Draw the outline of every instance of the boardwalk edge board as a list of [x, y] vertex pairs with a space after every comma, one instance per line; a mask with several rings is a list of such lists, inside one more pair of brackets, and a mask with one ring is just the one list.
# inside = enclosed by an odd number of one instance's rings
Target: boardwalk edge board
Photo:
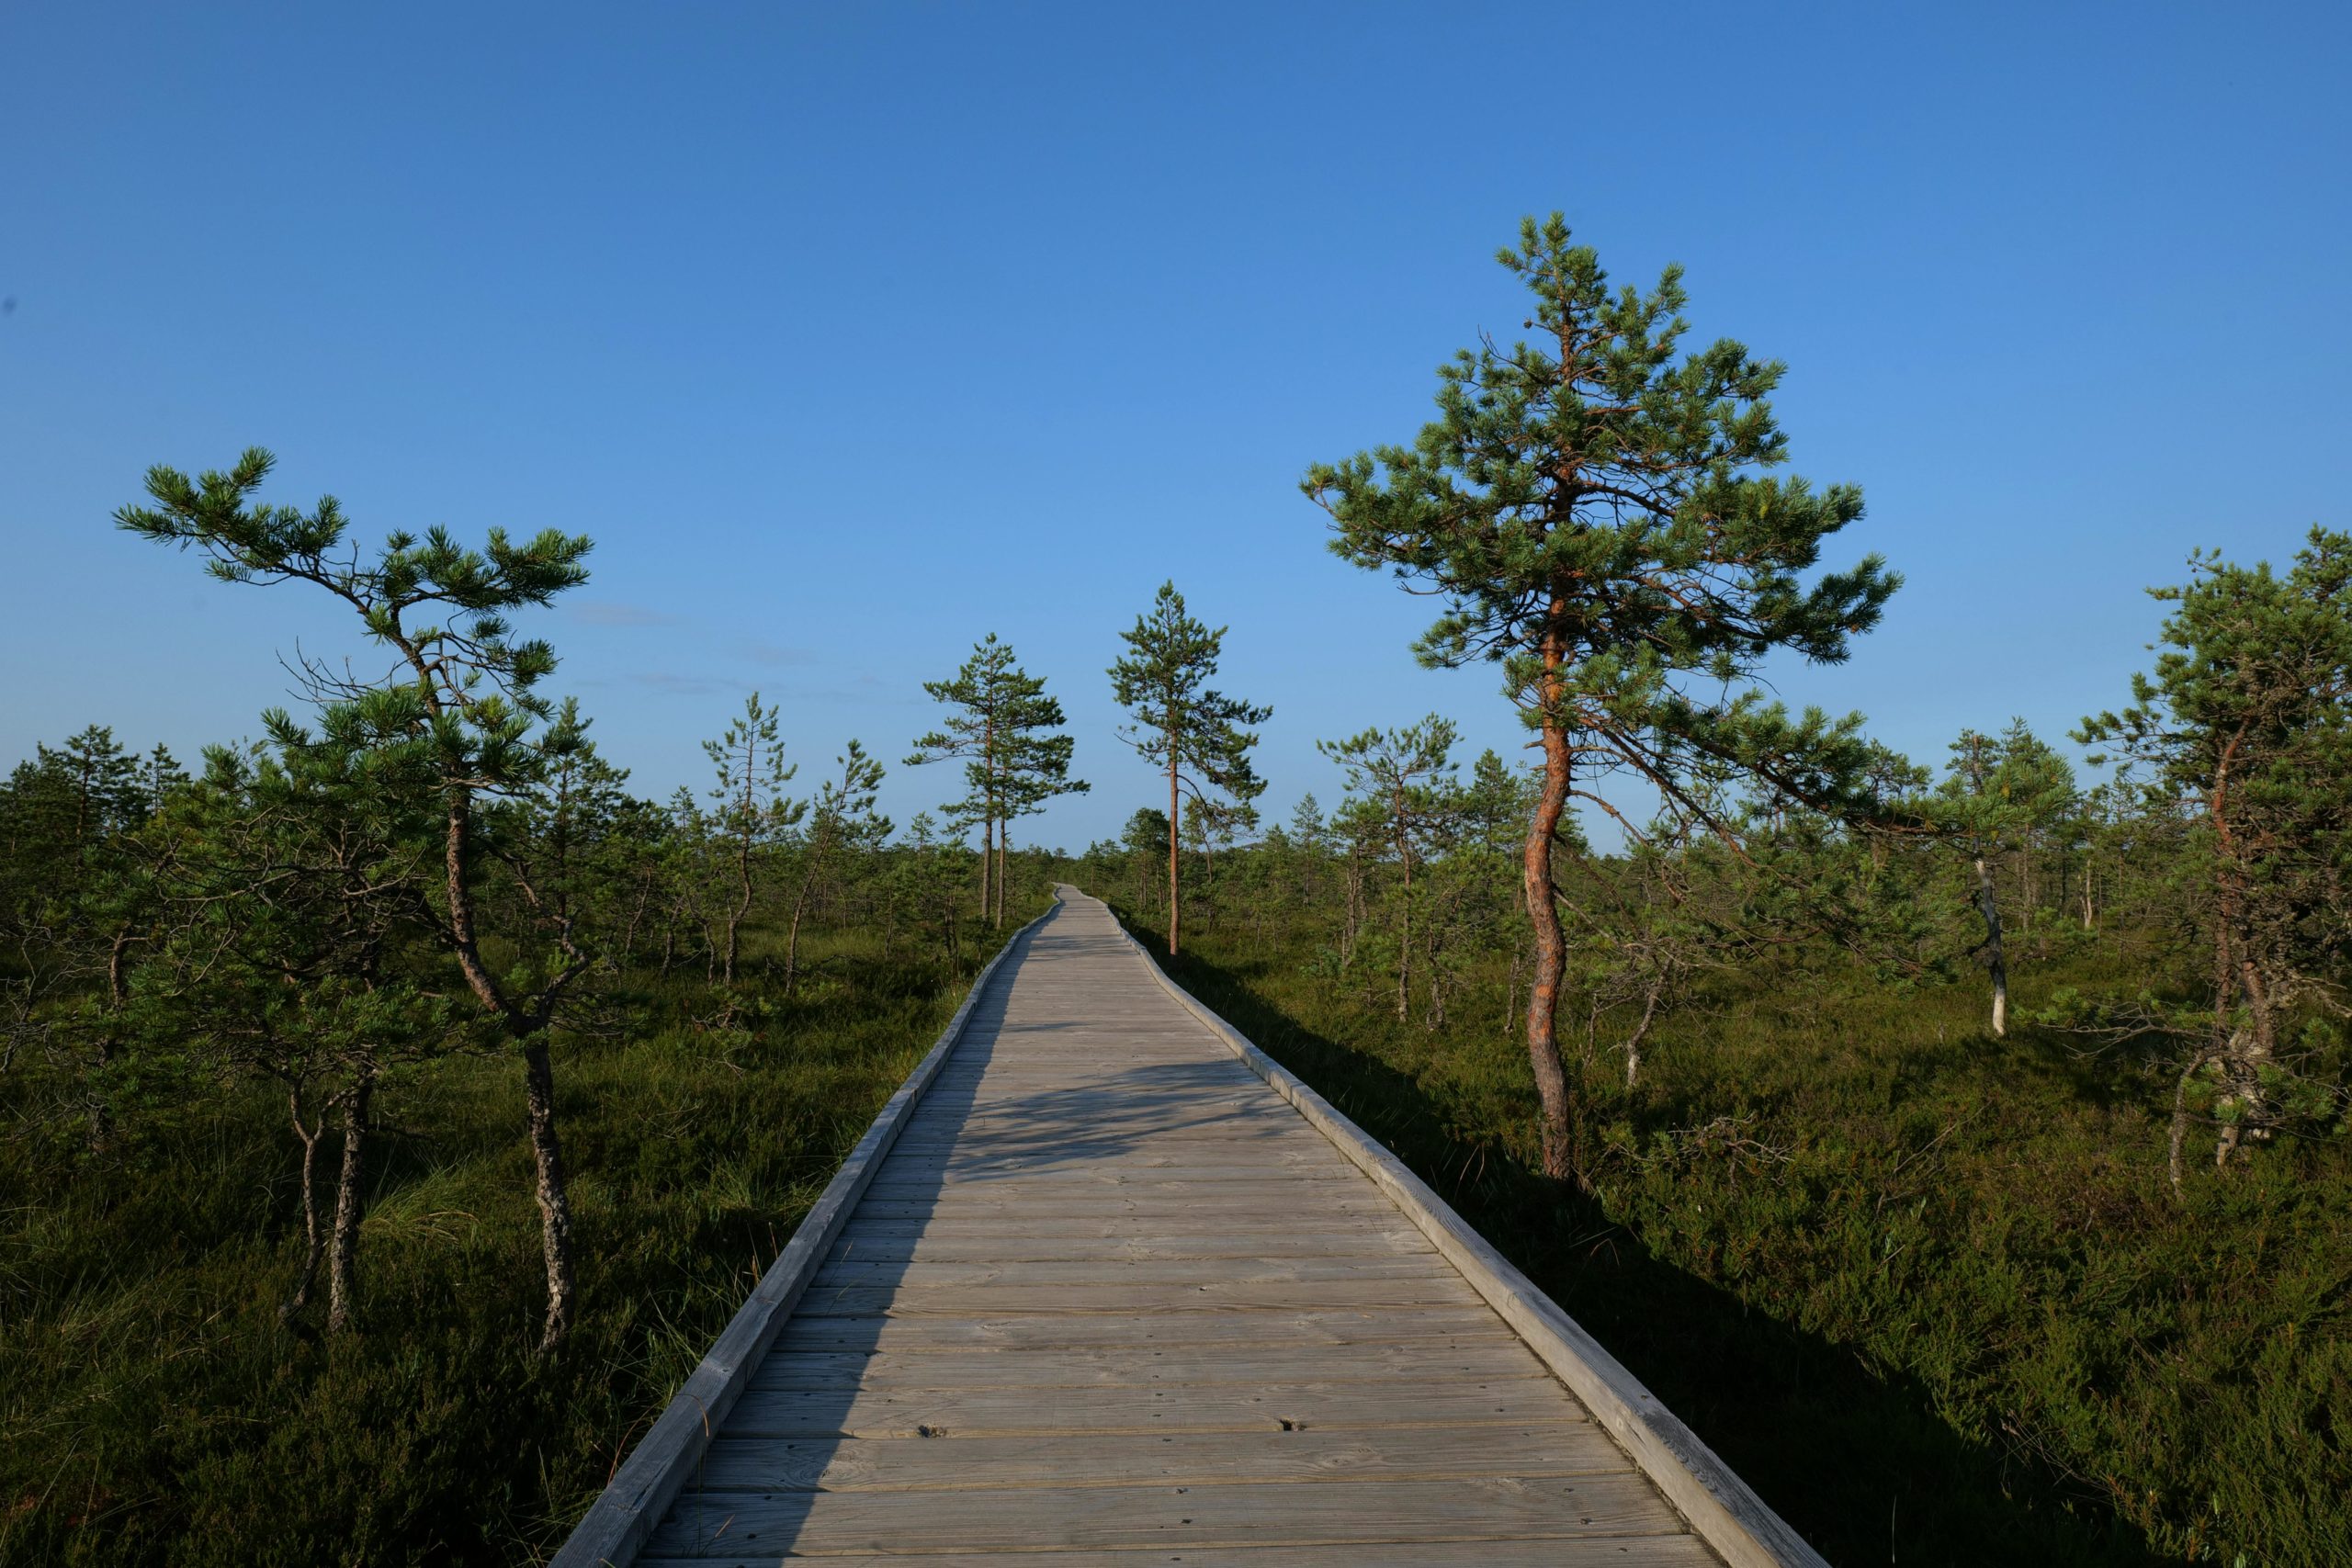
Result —
[[1171, 978], [1122, 922], [1120, 933], [1164, 989], [1387, 1194], [1619, 1443], [1704, 1541], [1735, 1568], [1829, 1568], [1824, 1559], [1627, 1370], [1395, 1156]]
[[882, 1109], [770, 1268], [645, 1437], [639, 1442], [549, 1563], [549, 1568], [628, 1568], [703, 1457], [714, 1433], [741, 1394], [812, 1279], [827, 1260], [841, 1232], [922, 1098], [956, 1047], [975, 1007], [1001, 965], [1025, 947], [1034, 932], [1061, 909], [1059, 902], [1016, 931], [981, 970], [935, 1043]]

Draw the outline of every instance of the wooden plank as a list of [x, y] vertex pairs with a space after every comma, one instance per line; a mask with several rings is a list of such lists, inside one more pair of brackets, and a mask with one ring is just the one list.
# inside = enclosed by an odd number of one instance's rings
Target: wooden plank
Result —
[[[867, 1553], [855, 1556], [856, 1568], [1572, 1568], [1558, 1540], [1547, 1538], [1510, 1540], [1479, 1538], [1448, 1541], [1360, 1542], [1339, 1546], [1193, 1547], [1069, 1551]], [[1720, 1559], [1691, 1536], [1679, 1535], [1606, 1538], [1591, 1542], [1592, 1561], [1618, 1568], [1720, 1568]], [[648, 1556], [637, 1560], [649, 1568], [776, 1568], [777, 1553], [732, 1554], [723, 1540], [705, 1557]]]
[[959, 1263], [1070, 1262], [1097, 1259], [1139, 1261], [1336, 1258], [1369, 1259], [1413, 1257], [1437, 1260], [1438, 1255], [1421, 1234], [1361, 1230], [1302, 1235], [1268, 1224], [1252, 1233], [1227, 1224], [1203, 1226], [1190, 1234], [1170, 1234], [1165, 1221], [1129, 1234], [1057, 1235], [955, 1233], [943, 1230], [889, 1235], [859, 1226], [836, 1241], [831, 1256], [833, 1261]]
[[1229, 1126], [1177, 1119], [1104, 1125], [1009, 1120], [993, 1127], [978, 1128], [946, 1117], [905, 1131], [899, 1144], [902, 1157], [951, 1153], [967, 1157], [1030, 1153], [1118, 1156], [1148, 1145], [1153, 1152], [1191, 1155], [1211, 1148], [1253, 1154], [1274, 1152], [1307, 1158], [1327, 1157], [1330, 1151], [1291, 1116], [1286, 1124], [1269, 1116], [1238, 1120], [1242, 1125]]
[[1060, 1487], [962, 1491], [944, 1508], [935, 1494], [888, 1492], [719, 1493], [684, 1498], [650, 1546], [687, 1556], [724, 1540], [805, 1555], [952, 1550], [1076, 1550], [1131, 1547], [1301, 1546], [1487, 1537], [1576, 1540], [1660, 1533], [1656, 1493], [1643, 1478], [1630, 1473], [1562, 1477], [1488, 1476], [1435, 1482], [1400, 1481], [1378, 1486], [1236, 1483], [1198, 1486]]
[[1098, 1138], [1054, 1138], [1028, 1146], [966, 1147], [960, 1145], [911, 1145], [892, 1159], [893, 1173], [902, 1178], [939, 1169], [994, 1168], [1035, 1160], [1057, 1161], [1080, 1172], [1124, 1172], [1189, 1167], [1215, 1172], [1245, 1163], [1268, 1176], [1286, 1175], [1302, 1167], [1323, 1169], [1348, 1179], [1358, 1179], [1358, 1173], [1328, 1145], [1299, 1136], [1252, 1142], [1125, 1140], [1114, 1135]]
[[1150, 1170], [1036, 1170], [946, 1179], [908, 1171], [883, 1170], [874, 1181], [873, 1199], [878, 1202], [1019, 1204], [1026, 1213], [1031, 1204], [1080, 1200], [1096, 1206], [1124, 1199], [1237, 1204], [1262, 1203], [1271, 1199], [1319, 1205], [1350, 1204], [1361, 1210], [1380, 1201], [1350, 1171], [1317, 1168], [1280, 1174], [1249, 1172], [1240, 1178], [1202, 1179], [1197, 1172]]
[[716, 1438], [706, 1457], [701, 1480], [704, 1490], [872, 1489], [951, 1491], [1023, 1485], [1195, 1484], [1215, 1482], [1346, 1483], [1408, 1479], [1441, 1480], [1508, 1472], [1529, 1475], [1597, 1473], [1629, 1469], [1625, 1456], [1596, 1426], [1580, 1422], [1451, 1428], [1437, 1444], [1420, 1430], [1312, 1428], [1238, 1433], [1050, 1434], [997, 1438]]
[[[1197, 1286], [1204, 1272], [1196, 1260], [1108, 1257], [1075, 1260], [939, 1261], [851, 1257], [825, 1262], [810, 1284], [811, 1292], [886, 1284], [910, 1292], [985, 1286], [1104, 1286], [1119, 1289], [1153, 1285]], [[1219, 1282], [1241, 1284], [1272, 1281], [1459, 1280], [1433, 1251], [1419, 1255], [1349, 1258], [1249, 1256], [1226, 1259], [1215, 1272]]]
[[1303, 1312], [1332, 1307], [1476, 1306], [1480, 1300], [1457, 1276], [1402, 1280], [1283, 1281], [1238, 1281], [1212, 1279], [1191, 1284], [1114, 1286], [990, 1284], [910, 1291], [888, 1285], [829, 1287], [807, 1292], [797, 1310], [811, 1316], [918, 1315], [986, 1317], [1007, 1314], [1113, 1314], [1139, 1319], [1165, 1314], [1212, 1312]]
[[944, 1186], [980, 1185], [1024, 1191], [1034, 1188], [1061, 1188], [1064, 1192], [1141, 1186], [1170, 1193], [1206, 1187], [1230, 1189], [1247, 1182], [1268, 1190], [1281, 1190], [1292, 1182], [1358, 1183], [1359, 1174], [1340, 1162], [1317, 1158], [1272, 1159], [1208, 1163], [1197, 1157], [1185, 1161], [1171, 1156], [1141, 1156], [1079, 1162], [1047, 1157], [894, 1161], [875, 1181], [884, 1196], [929, 1196]]
[[1319, 1185], [1283, 1195], [1278, 1206], [1271, 1195], [1228, 1189], [1206, 1193], [1195, 1188], [1163, 1193], [1132, 1187], [1104, 1195], [1091, 1192], [1041, 1192], [1027, 1199], [995, 1189], [965, 1188], [953, 1193], [921, 1198], [879, 1196], [872, 1190], [855, 1213], [859, 1220], [922, 1220], [934, 1215], [945, 1222], [1016, 1219], [1024, 1216], [1045, 1221], [1126, 1216], [1151, 1217], [1287, 1216], [1293, 1225], [1375, 1217], [1378, 1224], [1392, 1224], [1400, 1219], [1392, 1202], [1351, 1186], [1334, 1188]]
[[1453, 1385], [1419, 1381], [1314, 1383], [972, 1388], [747, 1389], [737, 1401], [724, 1428], [729, 1437], [975, 1437], [1033, 1433], [1281, 1430], [1284, 1423], [1310, 1427], [1442, 1427], [1543, 1423], [1564, 1411], [1557, 1383], [1539, 1370], [1533, 1377], [1500, 1377]]
[[1019, 1084], [995, 1075], [961, 1092], [947, 1090], [927, 1099], [917, 1118], [922, 1124], [949, 1123], [971, 1131], [1020, 1130], [1042, 1124], [1091, 1125], [1098, 1117], [1119, 1126], [1180, 1124], [1213, 1118], [1299, 1127], [1296, 1116], [1264, 1093], [1264, 1086], [1244, 1070], [1220, 1075], [1215, 1084], [1186, 1088], [1141, 1086], [1130, 1072], [1080, 1088], [1060, 1074]]
[[796, 1314], [775, 1341], [775, 1350], [925, 1351], [986, 1348], [1024, 1350], [1112, 1346], [1143, 1348], [1174, 1346], [1372, 1345], [1423, 1339], [1445, 1339], [1494, 1329], [1497, 1319], [1484, 1303], [1476, 1302], [1442, 1307], [1419, 1306], [1403, 1310], [1314, 1308], [1289, 1312], [1198, 1311], [1138, 1317], [1118, 1314], [1038, 1314], [950, 1316]]
[[1088, 1118], [1058, 1108], [1049, 1116], [1033, 1112], [984, 1118], [944, 1111], [908, 1127], [902, 1141], [910, 1148], [944, 1143], [983, 1148], [1004, 1145], [1028, 1145], [1048, 1140], [1073, 1139], [1094, 1144], [1128, 1140], [1186, 1140], [1233, 1143], [1286, 1140], [1311, 1148], [1318, 1146], [1311, 1131], [1286, 1111], [1280, 1117], [1263, 1108], [1249, 1112], [1218, 1108], [1170, 1107], [1148, 1117], [1119, 1119]]
[[1145, 1212], [1129, 1203], [1102, 1214], [1095, 1203], [1086, 1203], [1091, 1213], [1037, 1216], [996, 1207], [933, 1208], [927, 1213], [868, 1213], [874, 1203], [860, 1203], [842, 1235], [885, 1241], [929, 1236], [995, 1236], [1042, 1241], [1123, 1236], [1269, 1236], [1288, 1241], [1312, 1241], [1340, 1236], [1375, 1236], [1419, 1250], [1430, 1241], [1394, 1211], [1339, 1211], [1315, 1215], [1261, 1208], [1237, 1208], [1218, 1213], [1197, 1213], [1185, 1202]]
[[1172, 1347], [1145, 1350], [1131, 1348], [1015, 1351], [988, 1349], [925, 1353], [771, 1352], [752, 1377], [752, 1387], [779, 1390], [1026, 1387], [1272, 1384], [1294, 1382], [1395, 1382], [1414, 1377], [1446, 1381], [1546, 1377], [1545, 1370], [1517, 1337], [1499, 1328], [1479, 1337], [1371, 1346]]

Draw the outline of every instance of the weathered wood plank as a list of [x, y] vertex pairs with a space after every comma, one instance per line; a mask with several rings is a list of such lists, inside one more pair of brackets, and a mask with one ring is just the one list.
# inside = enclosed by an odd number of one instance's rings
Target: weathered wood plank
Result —
[[651, 1544], [653, 1550], [690, 1555], [725, 1540], [807, 1554], [941, 1550], [1278, 1545], [1291, 1547], [1366, 1541], [1546, 1537], [1561, 1541], [1669, 1532], [1674, 1525], [1661, 1521], [1655, 1490], [1640, 1476], [1628, 1473], [1560, 1477], [1486, 1476], [1437, 1482], [1400, 1481], [1379, 1486], [1238, 1483], [1178, 1486], [1025, 1488], [957, 1491], [945, 1507], [939, 1495], [888, 1492], [716, 1493], [685, 1499]]
[[717, 1438], [706, 1456], [701, 1483], [707, 1490], [956, 1490], [1027, 1485], [1194, 1484], [1212, 1482], [1314, 1483], [1439, 1480], [1509, 1472], [1527, 1475], [1596, 1473], [1629, 1469], [1624, 1454], [1597, 1427], [1587, 1422], [1452, 1428], [1435, 1444], [1424, 1431], [1374, 1428], [1020, 1436], [998, 1438]]
[[1036, 1192], [1024, 1197], [998, 1189], [967, 1187], [921, 1198], [870, 1194], [857, 1210], [858, 1219], [922, 1219], [933, 1216], [953, 1221], [1030, 1217], [1042, 1221], [1115, 1216], [1212, 1217], [1227, 1214], [1288, 1216], [1294, 1224], [1316, 1224], [1370, 1216], [1385, 1225], [1396, 1220], [1396, 1206], [1354, 1186], [1316, 1185], [1279, 1195], [1228, 1188], [1206, 1192], [1193, 1187], [1168, 1192], [1137, 1186], [1109, 1192], [1080, 1191]]
[[[1073, 1260], [944, 1261], [892, 1259], [854, 1256], [826, 1262], [810, 1284], [811, 1291], [886, 1284], [909, 1292], [989, 1286], [1107, 1286], [1121, 1290], [1148, 1285], [1197, 1286], [1204, 1272], [1196, 1260], [1108, 1257]], [[1424, 1254], [1341, 1258], [1249, 1256], [1224, 1259], [1215, 1272], [1219, 1282], [1243, 1284], [1269, 1281], [1433, 1280], [1459, 1280], [1432, 1250]]]
[[1310, 1171], [1327, 1173], [1329, 1179], [1356, 1180], [1361, 1175], [1329, 1146], [1294, 1139], [1256, 1144], [1197, 1144], [1176, 1140], [1130, 1143], [1114, 1136], [1096, 1140], [1061, 1140], [1035, 1148], [911, 1147], [893, 1156], [882, 1177], [892, 1181], [921, 1179], [942, 1171], [1009, 1171], [1029, 1167], [1073, 1179], [1110, 1180], [1149, 1174], [1160, 1180], [1232, 1179], [1235, 1171], [1243, 1179], [1288, 1180]]
[[893, 1285], [845, 1285], [811, 1289], [802, 1298], [798, 1312], [813, 1316], [920, 1315], [984, 1317], [1006, 1314], [1101, 1314], [1141, 1317], [1219, 1311], [1294, 1313], [1330, 1307], [1472, 1306], [1479, 1300], [1456, 1276], [1397, 1280], [1322, 1280], [1308, 1281], [1204, 1280], [1193, 1284], [1072, 1285], [992, 1284], [908, 1290]]
[[981, 1348], [1043, 1349], [1115, 1346], [1140, 1349], [1172, 1346], [1372, 1345], [1423, 1339], [1447, 1339], [1493, 1329], [1496, 1319], [1482, 1303], [1438, 1307], [1343, 1309], [1319, 1308], [1284, 1312], [1195, 1311], [1152, 1315], [1046, 1314], [954, 1316], [797, 1314], [776, 1339], [776, 1350], [931, 1351]]
[[819, 1390], [752, 1387], [741, 1394], [723, 1429], [729, 1437], [977, 1437], [1043, 1432], [1097, 1433], [1190, 1430], [1252, 1431], [1296, 1427], [1427, 1427], [1539, 1423], [1563, 1411], [1556, 1383], [1538, 1369], [1538, 1374], [1457, 1382], [1399, 1379], [1362, 1382], [926, 1389], [883, 1387]]
[[939, 1390], [997, 1386], [1043, 1389], [1083, 1385], [1128, 1386], [1373, 1382], [1393, 1383], [1416, 1378], [1449, 1381], [1546, 1377], [1544, 1367], [1513, 1335], [1496, 1333], [1472, 1338], [1321, 1348], [1286, 1344], [1270, 1348], [1180, 1347], [1141, 1351], [1132, 1347], [1023, 1352], [995, 1349], [924, 1353], [774, 1352], [754, 1373], [751, 1387], [775, 1390], [917, 1389]]
[[930, 1214], [874, 1217], [862, 1209], [843, 1233], [843, 1239], [885, 1243], [922, 1239], [1127, 1240], [1241, 1237], [1306, 1245], [1327, 1240], [1361, 1241], [1369, 1237], [1417, 1251], [1430, 1245], [1422, 1233], [1390, 1217], [1364, 1214], [1322, 1214], [1303, 1224], [1297, 1212], [1245, 1211], [1199, 1215], [1182, 1208], [1150, 1213], [1131, 1211], [1046, 1217], [936, 1210]]
[[1049, 1197], [1090, 1190], [1142, 1188], [1173, 1196], [1204, 1188], [1237, 1191], [1248, 1185], [1276, 1193], [1295, 1183], [1341, 1183], [1352, 1191], [1360, 1181], [1359, 1173], [1342, 1164], [1317, 1159], [1261, 1160], [1213, 1163], [1154, 1156], [1089, 1161], [1063, 1157], [997, 1158], [969, 1161], [895, 1163], [876, 1178], [877, 1194], [889, 1199], [935, 1195], [942, 1187], [968, 1186]]
[[1136, 1261], [1330, 1258], [1370, 1259], [1404, 1257], [1438, 1258], [1420, 1234], [1360, 1230], [1303, 1235], [1268, 1223], [1252, 1233], [1229, 1224], [1203, 1225], [1187, 1234], [1172, 1234], [1168, 1221], [1132, 1233], [1047, 1235], [957, 1233], [937, 1228], [912, 1235], [891, 1235], [860, 1227], [843, 1235], [832, 1249], [832, 1261], [956, 1263], [1071, 1262], [1097, 1259]]
[[[1506, 1540], [1479, 1538], [1448, 1541], [1360, 1542], [1338, 1546], [1196, 1547], [1032, 1552], [860, 1553], [855, 1558], [856, 1568], [1566, 1568], [1573, 1562], [1556, 1538]], [[1616, 1568], [1720, 1568], [1720, 1559], [1689, 1535], [1602, 1538], [1592, 1543], [1589, 1561]], [[636, 1561], [647, 1568], [774, 1568], [780, 1559], [775, 1552], [733, 1553], [722, 1540], [708, 1557], [642, 1557]], [[805, 1561], [796, 1554], [782, 1561]]]

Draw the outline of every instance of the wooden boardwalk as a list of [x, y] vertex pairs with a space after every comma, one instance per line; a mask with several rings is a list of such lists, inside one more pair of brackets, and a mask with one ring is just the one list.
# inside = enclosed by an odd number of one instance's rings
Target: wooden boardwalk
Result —
[[1070, 1568], [1182, 1562], [1190, 1567], [1717, 1563], [1660, 1491], [1391, 1198], [1165, 989], [1101, 904], [1073, 891], [975, 998], [964, 1031], [637, 1561], [760, 1563], [797, 1557], [858, 1557], [867, 1568]]

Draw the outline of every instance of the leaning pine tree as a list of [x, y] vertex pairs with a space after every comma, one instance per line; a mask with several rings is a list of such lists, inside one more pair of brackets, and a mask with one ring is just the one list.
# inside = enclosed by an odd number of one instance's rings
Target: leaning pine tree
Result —
[[[549, 757], [540, 728], [553, 707], [535, 688], [557, 665], [547, 642], [515, 638], [507, 615], [546, 604], [585, 580], [590, 540], [548, 529], [520, 544], [493, 528], [482, 550], [462, 548], [445, 529], [390, 535], [371, 558], [348, 538], [348, 520], [332, 496], [309, 512], [254, 500], [275, 463], [268, 451], [250, 448], [230, 470], [189, 477], [160, 465], [146, 475], [152, 506], [128, 505], [115, 514], [120, 527], [152, 541], [201, 551], [214, 578], [242, 585], [305, 581], [345, 604], [389, 659], [390, 671], [371, 682], [306, 664], [324, 737], [383, 785], [413, 791], [410, 805], [431, 822], [432, 852], [404, 874], [404, 888], [435, 941], [454, 960], [461, 986], [520, 1055], [548, 1289], [541, 1348], [552, 1350], [574, 1325], [577, 1291], [568, 1179], [558, 1128], [550, 1037], [560, 1012], [595, 965], [569, 917], [548, 908], [492, 826], [497, 805], [529, 795], [545, 779]], [[522, 898], [492, 931], [505, 901], [490, 897], [488, 860], [505, 861]], [[306, 746], [289, 728], [280, 744]]]
[[1310, 468], [1302, 488], [1333, 516], [1335, 553], [1364, 568], [1390, 568], [1409, 589], [1442, 597], [1447, 608], [1416, 647], [1425, 665], [1499, 662], [1506, 689], [1541, 739], [1544, 767], [1523, 847], [1523, 893], [1537, 941], [1525, 1030], [1542, 1108], [1544, 1169], [1555, 1178], [1574, 1175], [1572, 1090], [1554, 1031], [1566, 956], [1555, 888], [1555, 852], [1585, 852], [1560, 830], [1571, 798], [1616, 815], [1601, 786], [1616, 779], [1648, 786], [1674, 812], [1717, 828], [1713, 784], [1730, 772], [1771, 793], [1820, 805], [1847, 803], [1868, 758], [1857, 716], [1834, 723], [1815, 709], [1796, 719], [1748, 685], [1767, 655], [1786, 649], [1817, 662], [1843, 660], [1852, 637], [1872, 626], [1898, 581], [1876, 557], [1804, 585], [1826, 537], [1863, 514], [1859, 489], [1764, 477], [1785, 458], [1785, 440], [1765, 399], [1784, 370], [1728, 339], [1677, 361], [1685, 297], [1679, 267], [1668, 267], [1653, 292], [1611, 291], [1593, 250], [1577, 245], [1559, 215], [1522, 221], [1519, 243], [1498, 258], [1532, 292], [1538, 341], [1500, 348], [1489, 339], [1440, 368], [1439, 415], [1414, 441]]

